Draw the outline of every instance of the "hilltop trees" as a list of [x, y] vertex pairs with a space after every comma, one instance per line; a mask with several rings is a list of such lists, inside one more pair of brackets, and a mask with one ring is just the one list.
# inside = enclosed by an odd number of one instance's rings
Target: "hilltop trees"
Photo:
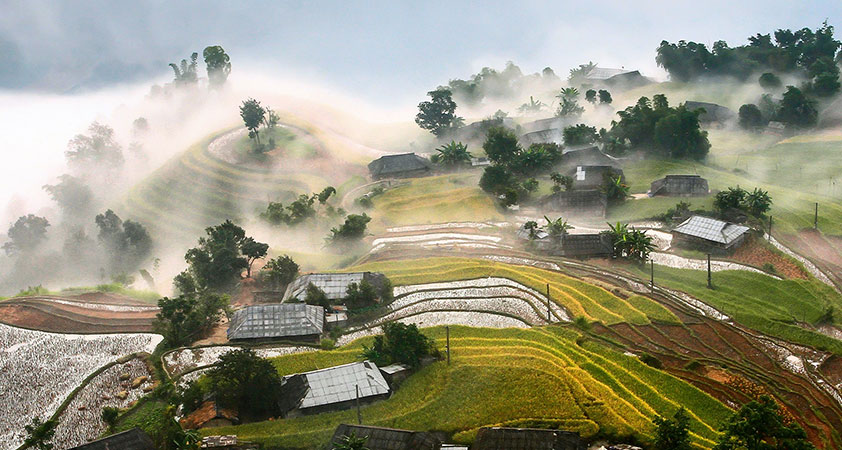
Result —
[[240, 107], [240, 115], [244, 122], [245, 126], [249, 131], [249, 137], [256, 140], [257, 146], [260, 147], [259, 128], [264, 121], [266, 111], [260, 104], [260, 102], [252, 98], [249, 98], [244, 101]]
[[248, 269], [250, 259], [258, 258], [263, 256], [254, 257], [260, 251], [252, 252], [251, 246], [263, 248], [263, 245], [246, 236], [244, 229], [227, 220], [219, 225], [205, 229], [207, 236], [198, 239], [199, 246], [187, 251], [185, 258], [189, 265], [188, 271], [182, 273], [182, 278], [191, 278], [197, 289], [221, 290], [229, 288], [234, 282], [240, 278], [242, 271]]
[[804, 128], [814, 126], [817, 122], [818, 116], [818, 112], [815, 106], [815, 101], [810, 99], [799, 89], [793, 86], [788, 86], [786, 92], [784, 92], [776, 117], [779, 122], [798, 128]]
[[99, 167], [109, 169], [119, 168], [124, 164], [124, 159], [121, 146], [116, 141], [114, 137], [114, 130], [109, 126], [93, 122], [88, 129], [88, 135], [78, 134], [68, 143], [68, 150], [64, 153], [70, 166], [82, 174]]
[[209, 83], [211, 88], [220, 88], [226, 81], [231, 69], [230, 57], [225, 52], [221, 46], [208, 46], [203, 51], [203, 57], [206, 64]]
[[612, 121], [611, 137], [624, 141], [628, 141], [633, 148], [653, 149], [663, 155], [678, 158], [704, 159], [710, 148], [706, 131], [701, 130], [698, 118], [701, 110], [690, 111], [682, 105], [676, 108], [670, 107], [665, 95], [659, 94], [651, 99], [642, 96], [635, 105], [617, 113], [620, 117], [620, 122]]
[[37, 216], [33, 214], [28, 215], [19, 217], [15, 223], [9, 227], [7, 234], [9, 241], [2, 246], [8, 255], [14, 254], [20, 252], [28, 252], [33, 250], [46, 240], [47, 229], [50, 225], [46, 218]]
[[318, 200], [319, 205], [325, 209], [321, 210], [329, 216], [342, 215], [345, 211], [341, 208], [336, 209], [327, 203], [331, 196], [336, 193], [336, 189], [332, 186], [328, 186], [318, 193], [313, 193], [310, 195], [300, 194], [297, 199], [286, 205], [280, 202], [269, 202], [266, 210], [260, 213], [260, 218], [273, 225], [278, 225], [297, 226], [309, 220], [317, 217], [318, 213], [315, 203]]
[[367, 228], [367, 225], [372, 219], [364, 213], [360, 215], [356, 214], [351, 214], [347, 216], [343, 224], [338, 227], [332, 228], [330, 234], [326, 239], [327, 243], [332, 245], [341, 244], [347, 244], [360, 239], [364, 236]]
[[65, 217], [79, 218], [85, 216], [90, 209], [93, 198], [93, 192], [87, 184], [79, 178], [66, 174], [59, 176], [59, 182], [54, 185], [44, 185], [43, 188], [57, 204], [62, 211]]
[[152, 247], [152, 240], [144, 226], [137, 222], [130, 220], [122, 221], [118, 215], [110, 209], [95, 217], [95, 222], [99, 230], [98, 238], [108, 252], [111, 264], [116, 273], [132, 268], [148, 255]]
[[174, 75], [174, 84], [177, 86], [194, 85], [198, 82], [197, 65], [198, 53], [195, 52], [190, 55], [190, 63], [185, 59], [181, 59], [180, 66], [170, 62], [169, 66], [173, 69]]
[[782, 417], [779, 406], [771, 397], [763, 395], [758, 401], [753, 401], [747, 404], [734, 414], [722, 428], [723, 434], [714, 450], [737, 450], [741, 449], [752, 450], [779, 449], [796, 450], [814, 450], [815, 448], [809, 441], [805, 432], [796, 422], [789, 423]]
[[445, 133], [458, 126], [462, 123], [462, 119], [455, 115], [456, 104], [453, 100], [451, 90], [443, 88], [439, 88], [427, 93], [431, 100], [422, 102], [418, 104], [419, 112], [416, 116], [415, 122], [423, 129], [428, 130], [437, 137], [441, 137]]
[[292, 282], [298, 274], [300, 267], [292, 258], [287, 255], [283, 255], [269, 260], [263, 267], [263, 272], [266, 278], [275, 290]]
[[597, 141], [599, 136], [595, 127], [592, 127], [585, 124], [577, 124], [577, 125], [564, 128], [563, 135], [564, 143], [568, 146], [577, 146], [591, 144]]
[[209, 382], [209, 393], [213, 395], [222, 406], [236, 408], [240, 413], [258, 417], [277, 414], [282, 381], [275, 367], [272, 362], [257, 355], [254, 350], [247, 348], [231, 351], [220, 356], [219, 361], [207, 374]]

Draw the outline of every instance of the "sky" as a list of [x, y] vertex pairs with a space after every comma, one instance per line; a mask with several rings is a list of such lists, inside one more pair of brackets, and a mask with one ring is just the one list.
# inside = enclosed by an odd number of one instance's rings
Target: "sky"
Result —
[[824, 19], [837, 26], [842, 25], [841, 1], [748, 0], [736, 1], [623, 1], [423, 1], [240, 1], [0, 0], [0, 158], [0, 217], [9, 201], [23, 201], [60, 171], [67, 142], [94, 120], [103, 118], [120, 105], [143, 97], [153, 82], [163, 83], [173, 77], [167, 63], [179, 61], [209, 45], [222, 45], [232, 59], [231, 81], [248, 73], [289, 80], [302, 80], [386, 111], [404, 111], [423, 100], [426, 92], [454, 78], [466, 78], [486, 65], [502, 69], [507, 60], [517, 63], [525, 73], [537, 72], [548, 66], [564, 77], [569, 69], [590, 60], [604, 67], [638, 69], [647, 76], [663, 79], [667, 76], [655, 63], [655, 49], [661, 41], [691, 40], [708, 44], [721, 39], [738, 46], [756, 32], [770, 33], [779, 28], [818, 27]]

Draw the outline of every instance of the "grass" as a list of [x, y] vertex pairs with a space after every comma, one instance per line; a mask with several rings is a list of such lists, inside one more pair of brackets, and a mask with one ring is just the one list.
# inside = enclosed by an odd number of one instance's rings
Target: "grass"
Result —
[[50, 296], [68, 296], [94, 292], [113, 293], [150, 303], [156, 303], [162, 296], [156, 292], [147, 290], [142, 290], [129, 288], [117, 283], [112, 283], [93, 286], [68, 287], [57, 291], [52, 291], [39, 285], [22, 290], [11, 298], [29, 296], [37, 296], [41, 295]]
[[545, 292], [546, 284], [550, 284], [550, 293], [553, 300], [564, 307], [574, 316], [579, 316], [609, 324], [625, 322], [636, 324], [649, 324], [650, 318], [667, 321], [679, 321], [674, 315], [662, 306], [652, 300], [642, 297], [627, 300], [619, 297], [602, 288], [556, 272], [531, 267], [511, 265], [487, 260], [460, 258], [427, 258], [421, 259], [367, 263], [347, 270], [352, 271], [373, 271], [385, 273], [395, 285], [407, 285], [488, 277], [492, 276], [511, 279], [540, 292]]
[[[842, 342], [800, 326], [796, 322], [815, 324], [828, 307], [832, 306], [837, 311], [842, 310], [842, 296], [830, 287], [814, 279], [808, 280], [791, 279], [780, 280], [761, 274], [743, 271], [724, 271], [713, 274], [714, 289], [707, 289], [707, 272], [685, 269], [677, 269], [659, 266], [655, 275], [656, 284], [686, 292], [730, 316], [737, 322], [766, 334], [792, 342], [811, 346], [842, 355]], [[641, 277], [650, 276], [646, 270], [633, 265], [627, 267]], [[842, 325], [842, 318], [834, 317], [834, 325]]]
[[[451, 331], [452, 363], [436, 362], [407, 379], [390, 399], [362, 407], [362, 416], [365, 424], [411, 429], [444, 431], [460, 443], [470, 443], [480, 427], [495, 425], [557, 427], [578, 431], [586, 438], [602, 436], [625, 437], [632, 436], [645, 441], [651, 440], [653, 429], [651, 418], [672, 413], [682, 404], [690, 411], [692, 435], [695, 443], [704, 448], [710, 448], [717, 437], [716, 427], [731, 413], [728, 408], [696, 388], [661, 371], [650, 368], [638, 360], [588, 341], [583, 342], [579, 333], [562, 327], [498, 330], [452, 326]], [[203, 434], [237, 434], [241, 439], [263, 443], [267, 448], [318, 448], [327, 442], [338, 424], [355, 422], [355, 411], [349, 410], [295, 418], [204, 430]], [[282, 374], [346, 362], [358, 354], [370, 336], [333, 351], [283, 356], [272, 360]], [[444, 328], [424, 329], [443, 347]]]
[[374, 207], [370, 213], [375, 220], [385, 226], [461, 221], [487, 221], [502, 220], [503, 216], [498, 210], [492, 199], [477, 186], [482, 171], [467, 172], [413, 179], [406, 184], [389, 190], [374, 199]]
[[[310, 145], [298, 139], [294, 133], [281, 126], [277, 126], [272, 129], [260, 129], [259, 134], [260, 140], [262, 144], [268, 147], [271, 138], [275, 140], [275, 148], [280, 149], [280, 156], [287, 157], [308, 158], [316, 155], [316, 150]], [[241, 136], [233, 143], [235, 151], [239, 158], [261, 160], [260, 156], [266, 157], [265, 153], [257, 155], [254, 151], [255, 141], [249, 137], [247, 133]], [[275, 149], [267, 149], [271, 151]]]

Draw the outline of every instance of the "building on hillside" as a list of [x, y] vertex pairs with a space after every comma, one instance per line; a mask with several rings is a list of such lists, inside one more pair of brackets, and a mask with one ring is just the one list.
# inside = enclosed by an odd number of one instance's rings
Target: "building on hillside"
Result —
[[354, 436], [367, 439], [365, 447], [371, 450], [438, 450], [442, 447], [442, 443], [436, 436], [429, 432], [405, 430], [362, 425], [341, 424], [337, 427], [330, 444], [335, 445], [340, 442], [343, 437]]
[[303, 300], [306, 294], [306, 289], [311, 283], [324, 292], [329, 300], [333, 302], [340, 302], [346, 295], [348, 286], [353, 283], [359, 284], [363, 281], [370, 283], [378, 293], [386, 286], [387, 278], [383, 274], [375, 272], [352, 272], [348, 273], [315, 273], [302, 275], [295, 279], [287, 288], [283, 296], [284, 301], [289, 301], [293, 299]]
[[406, 154], [385, 155], [375, 160], [368, 164], [368, 168], [372, 179], [377, 180], [388, 178], [404, 178], [425, 176], [430, 174], [433, 170], [433, 165], [429, 160], [414, 153], [404, 153]]
[[749, 231], [748, 227], [702, 216], [694, 215], [689, 218], [672, 230], [673, 245], [680, 245], [712, 253], [722, 254], [731, 252], [741, 245]]
[[209, 427], [214, 427], [229, 426], [238, 424], [239, 420], [237, 412], [231, 409], [220, 408], [216, 402], [212, 400], [206, 401], [197, 409], [183, 418], [179, 421], [183, 428], [188, 429], [199, 429]]
[[478, 431], [474, 443], [471, 447], [472, 450], [585, 450], [586, 446], [580, 437], [579, 433], [550, 429], [511, 428], [497, 427], [483, 427]]
[[200, 448], [205, 449], [243, 450], [256, 450], [260, 448], [259, 444], [242, 441], [235, 435], [219, 435], [215, 436], [209, 436], [203, 437], [200, 443]]
[[543, 229], [537, 228], [532, 232], [526, 228], [526, 222], [517, 230], [516, 235], [520, 240], [532, 242], [535, 249], [542, 251], [550, 251], [553, 247], [553, 241], [548, 233]]
[[527, 146], [534, 144], [545, 143], [554, 143], [561, 144], [563, 141], [563, 130], [555, 128], [551, 128], [547, 129], [533, 131], [522, 134], [520, 138], [521, 144]]
[[470, 123], [457, 129], [453, 137], [455, 140], [465, 142], [479, 140], [484, 140], [489, 129], [493, 127], [504, 127], [515, 131], [518, 127], [513, 118], [507, 117], [493, 117]]
[[394, 389], [412, 373], [412, 368], [408, 365], [399, 363], [395, 363], [390, 365], [380, 368], [381, 373], [391, 388]]
[[308, 342], [319, 342], [324, 329], [325, 317], [324, 307], [298, 303], [282, 303], [280, 304], [272, 304], [249, 306], [234, 312], [227, 331], [228, 339], [232, 341], [281, 339]]
[[595, 85], [595, 87], [616, 87], [622, 89], [626, 89], [643, 86], [653, 82], [644, 76], [637, 70], [630, 70], [610, 68], [594, 67], [585, 77], [586, 82]]
[[698, 175], [666, 175], [664, 178], [656, 180], [651, 183], [649, 192], [646, 194], [650, 197], [657, 196], [707, 196], [710, 192], [707, 180]]
[[566, 216], [584, 216], [605, 217], [607, 206], [607, 198], [605, 194], [597, 189], [591, 189], [589, 190], [580, 190], [562, 191], [554, 193], [542, 198], [540, 202], [541, 208], [546, 211], [558, 212], [562, 213]]
[[369, 361], [362, 361], [284, 377], [283, 381], [280, 407], [285, 417], [293, 417], [299, 415], [315, 414], [323, 412], [348, 409], [354, 406], [358, 395], [360, 403], [364, 404], [389, 397], [391, 389], [377, 366]]
[[625, 178], [622, 169], [617, 168], [610, 165], [577, 165], [566, 173], [573, 178], [573, 188], [576, 190], [581, 190], [600, 189], [608, 175], [612, 178], [620, 177], [621, 182], [625, 182]]
[[767, 126], [764, 132], [766, 134], [778, 136], [784, 136], [786, 132], [786, 127], [783, 123], [776, 121], [770, 121]]
[[596, 146], [588, 146], [577, 148], [565, 148], [562, 153], [561, 164], [566, 167], [579, 166], [612, 166], [617, 163], [616, 159], [604, 153]]
[[488, 166], [491, 164], [487, 157], [472, 157], [471, 160], [471, 166], [474, 167], [483, 167]]
[[704, 109], [704, 112], [699, 115], [699, 122], [703, 124], [708, 124], [723, 125], [733, 120], [736, 116], [733, 111], [726, 107], [712, 103], [707, 102], [687, 101], [683, 104], [687, 110], [694, 111], [700, 109]]
[[144, 432], [138, 428], [134, 428], [130, 430], [108, 436], [104, 438], [75, 447], [69, 450], [112, 450], [116, 449], [125, 450], [155, 450], [156, 448], [151, 438]]
[[562, 237], [561, 242], [560, 254], [565, 257], [572, 258], [589, 258], [610, 257], [613, 253], [613, 243], [610, 236], [606, 233], [567, 233]]

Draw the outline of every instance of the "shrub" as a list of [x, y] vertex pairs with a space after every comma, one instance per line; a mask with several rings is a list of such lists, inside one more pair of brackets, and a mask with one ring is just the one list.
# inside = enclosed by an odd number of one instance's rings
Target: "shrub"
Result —
[[660, 360], [654, 356], [647, 353], [642, 353], [639, 358], [645, 364], [651, 367], [658, 369], [662, 369], [662, 364]]
[[364, 346], [363, 356], [380, 366], [396, 363], [406, 364], [415, 367], [419, 366], [422, 358], [431, 355], [439, 355], [433, 340], [422, 334], [414, 324], [407, 325], [399, 322], [389, 322], [382, 326], [383, 334], [375, 337], [372, 347]]
[[330, 302], [325, 292], [318, 287], [313, 284], [314, 283], [309, 283], [306, 289], [304, 302], [309, 305], [313, 305], [320, 306], [327, 308], [330, 306]]

